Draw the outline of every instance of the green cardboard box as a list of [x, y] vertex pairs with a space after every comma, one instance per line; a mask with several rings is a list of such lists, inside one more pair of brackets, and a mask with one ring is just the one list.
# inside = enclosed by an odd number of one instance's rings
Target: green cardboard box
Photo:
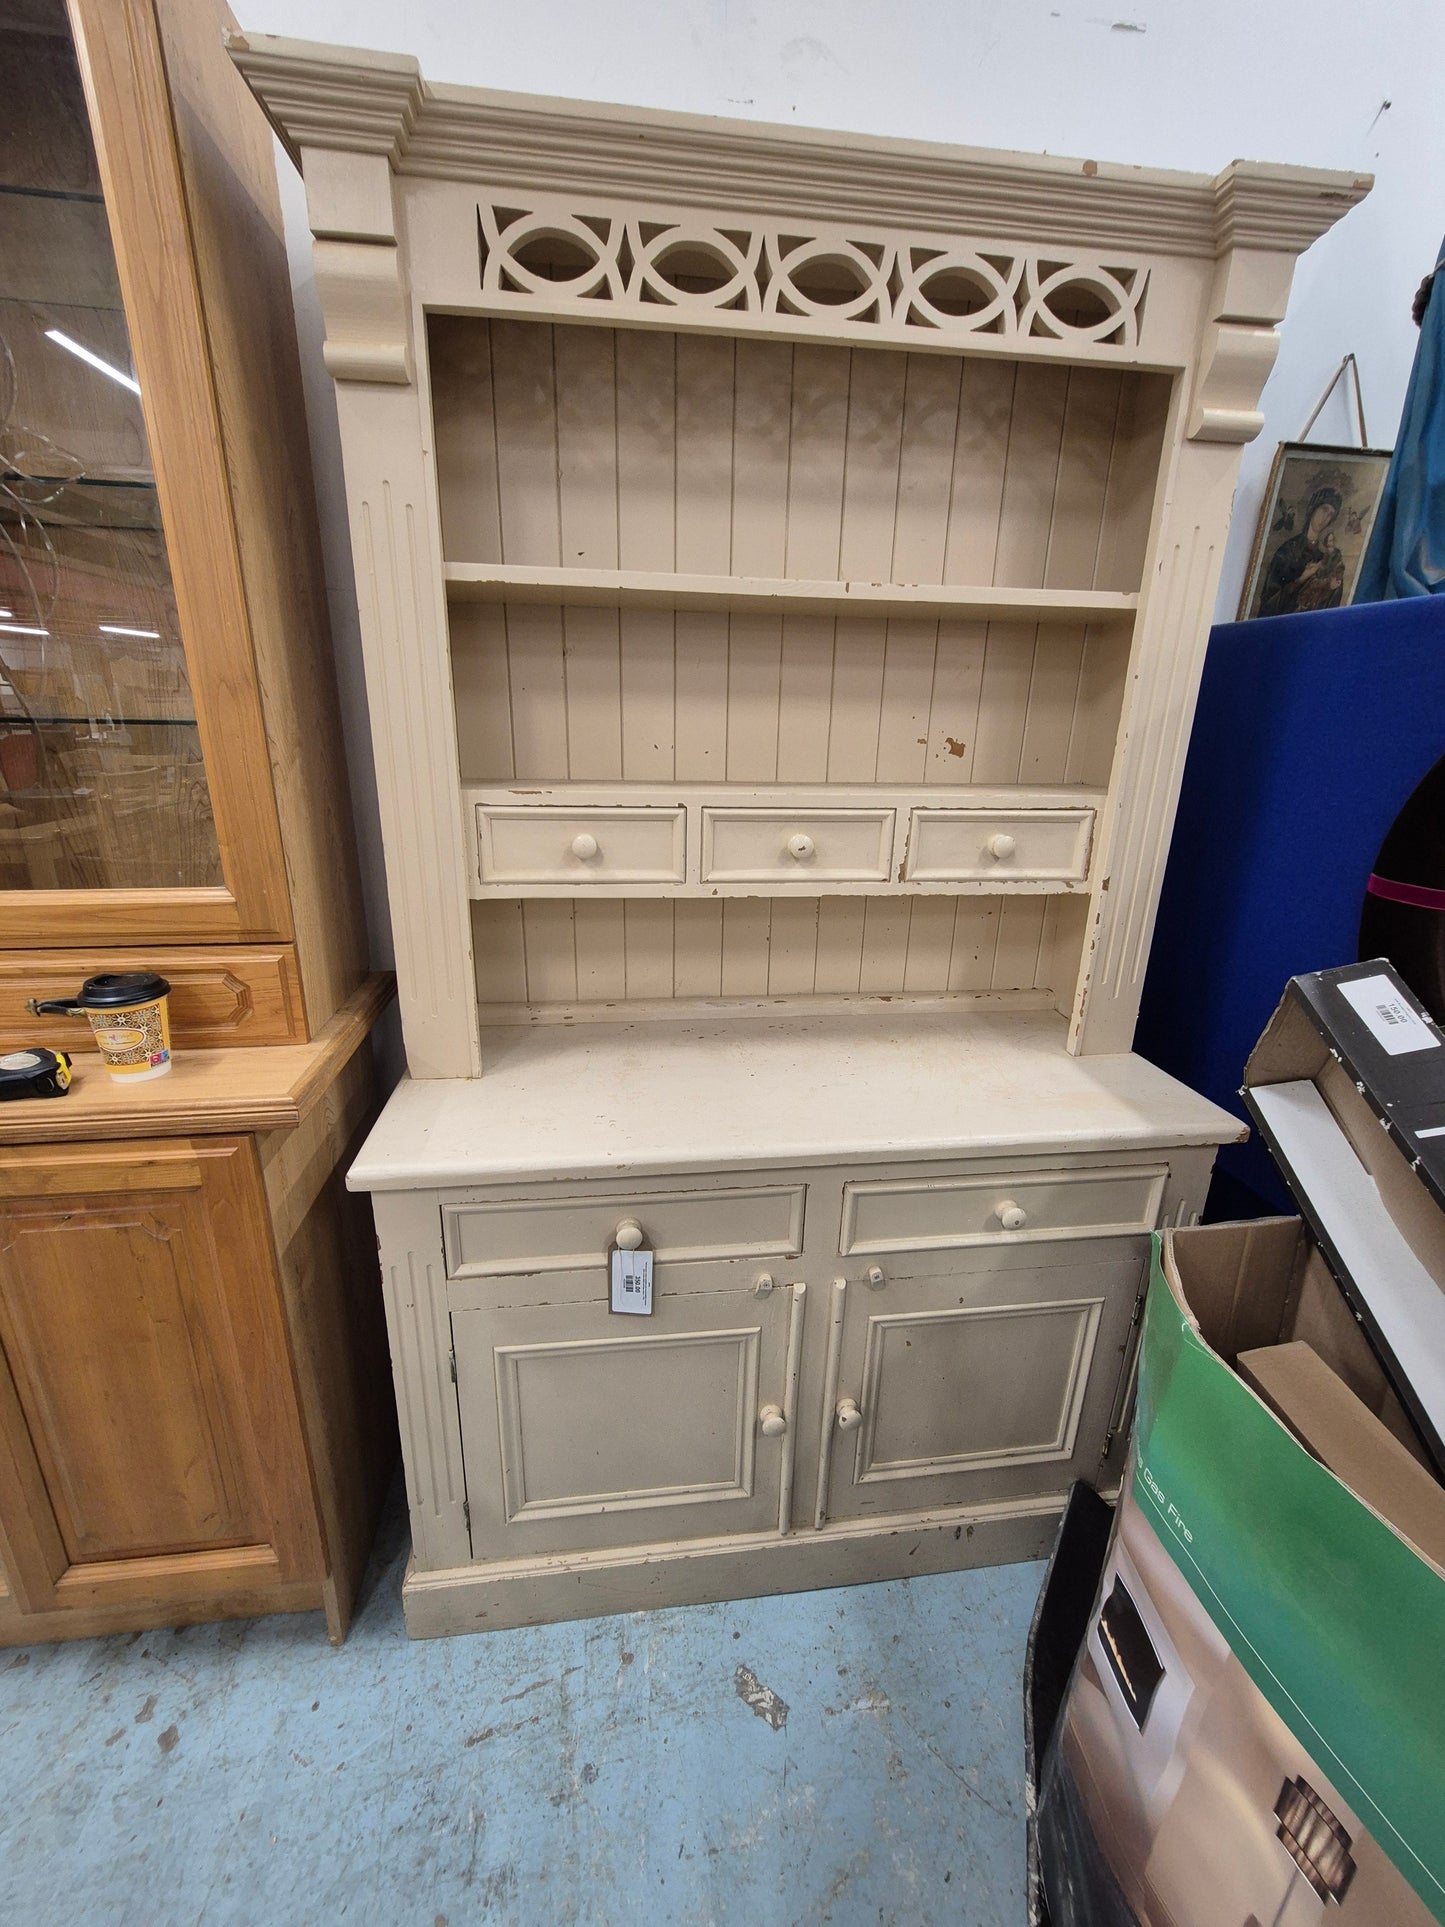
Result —
[[1100, 1591], [1041, 1781], [1037, 1834], [1054, 1927], [1140, 1921], [1179, 1927], [1301, 1927], [1328, 1914], [1369, 1927], [1445, 1920], [1445, 1572], [1437, 1562], [1445, 1520], [1441, 1443], [1445, 1411], [1445, 1039], [1386, 965], [1373, 963], [1294, 980], [1246, 1071], [1246, 1097], [1301, 1206], [1302, 1218], [1173, 1229], [1158, 1235], [1142, 1340], [1134, 1439]]

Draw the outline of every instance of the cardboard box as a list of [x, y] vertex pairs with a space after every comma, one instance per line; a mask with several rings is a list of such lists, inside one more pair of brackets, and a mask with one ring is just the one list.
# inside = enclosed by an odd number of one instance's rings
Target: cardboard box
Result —
[[1351, 1490], [1437, 1566], [1445, 1570], [1445, 1490], [1413, 1452], [1380, 1421], [1311, 1345], [1299, 1339], [1236, 1355], [1235, 1368], [1242, 1379], [1282, 1421], [1300, 1442]]
[[1407, 1409], [1437, 1471], [1445, 1475], [1445, 1038], [1387, 962], [1381, 960], [1295, 978], [1246, 1067], [1242, 1095], [1327, 1263]]
[[1098, 1598], [1042, 1778], [1036, 1829], [1054, 1927], [1140, 1921], [1199, 1927], [1231, 1922], [1297, 1927], [1326, 1911], [1365, 1927], [1445, 1920], [1445, 1499], [1439, 1476], [1445, 1404], [1445, 1040], [1384, 963], [1295, 979], [1247, 1068], [1245, 1096], [1301, 1206], [1302, 1218], [1174, 1229], [1158, 1236], [1144, 1327], [1134, 1441]]

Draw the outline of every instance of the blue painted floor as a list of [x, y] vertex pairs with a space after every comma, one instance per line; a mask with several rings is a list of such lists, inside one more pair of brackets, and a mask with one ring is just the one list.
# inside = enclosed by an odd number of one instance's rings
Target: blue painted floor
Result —
[[1043, 1567], [1031, 1565], [441, 1641], [408, 1643], [399, 1605], [405, 1530], [394, 1508], [348, 1645], [331, 1651], [318, 1614], [0, 1653], [0, 1921], [35, 1927], [352, 1922], [381, 1927], [468, 1927], [468, 1923], [623, 1924], [961, 1923], [966, 1927], [1013, 1927], [1024, 1920], [1021, 1695], [1023, 1646]]

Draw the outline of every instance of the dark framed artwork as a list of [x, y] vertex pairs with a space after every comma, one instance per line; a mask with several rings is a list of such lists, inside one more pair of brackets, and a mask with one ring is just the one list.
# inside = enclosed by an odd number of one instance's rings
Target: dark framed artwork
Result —
[[1341, 606], [1350, 603], [1391, 459], [1391, 451], [1286, 442], [1277, 451], [1246, 576], [1238, 619]]

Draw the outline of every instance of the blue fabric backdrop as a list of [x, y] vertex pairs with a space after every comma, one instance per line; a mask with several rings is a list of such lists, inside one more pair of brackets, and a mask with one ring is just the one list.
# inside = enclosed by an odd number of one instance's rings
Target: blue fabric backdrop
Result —
[[[1135, 1041], [1138, 1052], [1243, 1119], [1238, 1093], [1243, 1067], [1291, 975], [1355, 960], [1366, 882], [1388, 829], [1418, 783], [1445, 751], [1445, 600], [1430, 597], [1216, 626], [1211, 635]], [[1250, 1192], [1276, 1210], [1291, 1207], [1258, 1137], [1220, 1153], [1216, 1215], [1248, 1215]]]
[[1420, 336], [1391, 465], [1353, 600], [1357, 604], [1445, 591], [1445, 269], [1445, 246], [1443, 242], [1436, 279], [1422, 319]]

